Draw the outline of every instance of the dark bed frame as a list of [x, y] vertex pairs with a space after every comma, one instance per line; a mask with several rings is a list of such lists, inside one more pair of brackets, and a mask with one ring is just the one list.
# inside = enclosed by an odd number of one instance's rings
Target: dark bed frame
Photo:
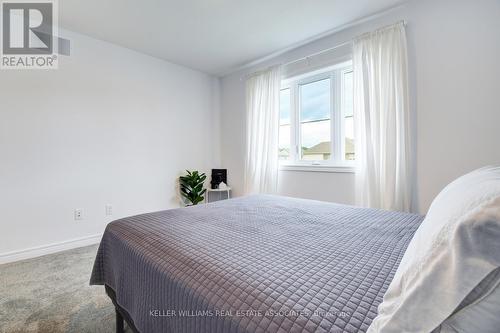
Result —
[[106, 293], [110, 298], [115, 307], [116, 321], [116, 333], [125, 333], [124, 326], [125, 321], [128, 327], [135, 333], [140, 333], [135, 326], [133, 321], [128, 312], [119, 305], [116, 300], [116, 292], [112, 288], [105, 284], [105, 289]]

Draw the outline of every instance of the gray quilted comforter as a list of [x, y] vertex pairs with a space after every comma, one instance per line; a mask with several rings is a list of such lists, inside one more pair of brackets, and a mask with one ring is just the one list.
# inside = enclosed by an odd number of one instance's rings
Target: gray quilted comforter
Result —
[[182, 332], [365, 332], [377, 313], [377, 308], [395, 272], [407, 246], [423, 217], [418, 215], [361, 208], [313, 201], [272, 196], [250, 196], [186, 208], [170, 210], [130, 217], [109, 223], [102, 239], [91, 278], [91, 284], [106, 284], [115, 291], [118, 304], [127, 311], [141, 333]]

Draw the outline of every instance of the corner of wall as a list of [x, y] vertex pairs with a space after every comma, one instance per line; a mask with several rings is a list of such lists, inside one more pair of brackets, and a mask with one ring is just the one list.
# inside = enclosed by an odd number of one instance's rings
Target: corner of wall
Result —
[[211, 157], [209, 161], [212, 167], [212, 168], [216, 168], [221, 167], [222, 162], [221, 161], [222, 157], [221, 156], [221, 81], [219, 77], [213, 76], [211, 86], [212, 84], [212, 92], [211, 96], [212, 100], [211, 107], [211, 119], [210, 130], [212, 134], [211, 150]]

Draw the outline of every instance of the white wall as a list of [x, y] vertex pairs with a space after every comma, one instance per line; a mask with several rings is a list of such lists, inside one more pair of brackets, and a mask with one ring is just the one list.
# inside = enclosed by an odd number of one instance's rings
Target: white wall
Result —
[[[284, 63], [339, 44], [367, 31], [404, 19], [408, 21], [409, 65], [411, 100], [415, 141], [416, 193], [415, 210], [425, 214], [432, 200], [442, 187], [461, 174], [487, 164], [500, 164], [500, 100], [498, 96], [500, 84], [500, 2], [495, 0], [413, 0], [402, 6], [361, 24], [346, 29], [286, 53], [259, 65], [228, 75], [222, 79], [221, 127], [222, 131], [222, 165], [228, 169], [228, 179], [236, 194], [241, 194], [244, 162], [245, 126], [244, 82], [240, 77], [275, 63]], [[280, 171], [279, 193], [286, 195], [347, 203], [354, 203], [354, 174]]]
[[[200, 169], [205, 171], [220, 165], [218, 136], [213, 133], [218, 130], [219, 80], [208, 75], [81, 35], [64, 31], [61, 36], [72, 40], [72, 53], [70, 57], [60, 57], [59, 69], [51, 71], [0, 71], [0, 260], [4, 253], [100, 234], [109, 221], [120, 217], [179, 206], [176, 196], [176, 178], [185, 169]], [[73, 216], [74, 208], [84, 209], [84, 221], [75, 222]], [[105, 204], [114, 205], [114, 216], [105, 217]]]

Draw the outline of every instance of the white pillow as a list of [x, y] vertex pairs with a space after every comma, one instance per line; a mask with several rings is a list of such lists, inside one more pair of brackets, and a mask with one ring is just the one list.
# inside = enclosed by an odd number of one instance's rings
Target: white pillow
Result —
[[443, 189], [433, 202], [425, 219], [414, 236], [378, 309], [378, 314], [368, 329], [368, 333], [398, 333], [402, 332], [411, 333], [431, 332], [443, 323], [486, 276], [500, 266], [500, 167], [490, 167], [477, 170], [459, 178]]

